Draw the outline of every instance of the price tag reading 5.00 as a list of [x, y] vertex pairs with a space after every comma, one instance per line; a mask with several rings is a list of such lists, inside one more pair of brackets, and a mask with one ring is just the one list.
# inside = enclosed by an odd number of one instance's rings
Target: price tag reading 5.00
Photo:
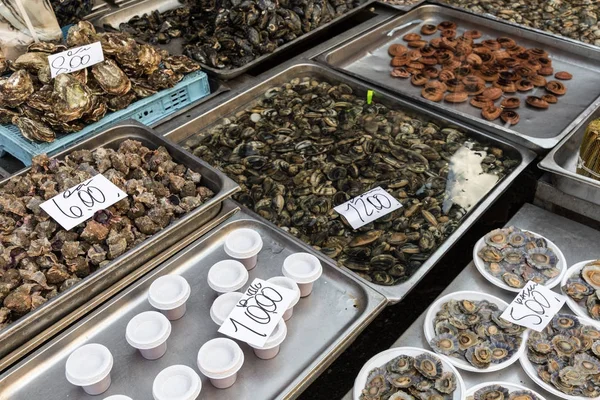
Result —
[[518, 325], [533, 329], [538, 332], [541, 332], [559, 311], [566, 301], [565, 297], [552, 291], [546, 287], [533, 282], [529, 281], [507, 308], [500, 317]]
[[100, 42], [96, 42], [91, 44], [69, 49], [60, 53], [49, 55], [48, 60], [51, 71], [51, 77], [54, 78], [58, 75], [64, 73], [71, 73], [88, 67], [98, 63], [104, 61], [103, 50]]
[[65, 229], [69, 230], [93, 216], [96, 211], [107, 208], [113, 204], [127, 197], [128, 195], [102, 175], [97, 175], [57, 195], [51, 199], [41, 204], [40, 207]]
[[379, 186], [350, 200], [334, 208], [334, 210], [344, 217], [352, 227], [353, 229], [357, 229], [403, 206], [398, 201], [386, 191]]
[[252, 283], [226, 319], [218, 332], [258, 347], [264, 346], [267, 340], [279, 322], [285, 312], [295, 297], [295, 293], [291, 290], [281, 287], [257, 278]]

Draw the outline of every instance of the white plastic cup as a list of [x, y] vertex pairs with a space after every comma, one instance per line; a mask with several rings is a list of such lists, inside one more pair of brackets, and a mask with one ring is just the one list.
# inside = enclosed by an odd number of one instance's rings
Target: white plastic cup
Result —
[[267, 282], [277, 285], [296, 292], [296, 296], [288, 308], [283, 315], [283, 320], [287, 321], [292, 317], [293, 313], [293, 308], [298, 302], [300, 298], [301, 294], [298, 284], [292, 279], [287, 277], [281, 276], [273, 277], [267, 280]]
[[123, 395], [113, 395], [103, 399], [106, 400], [133, 400], [133, 399], [127, 396]]
[[173, 365], [162, 370], [156, 377], [153, 383], [152, 391], [154, 400], [196, 400], [200, 394], [202, 386], [201, 380], [198, 374], [190, 367], [183, 365]]
[[109, 387], [111, 383], [110, 373], [113, 365], [113, 357], [108, 348], [100, 344], [86, 344], [80, 347], [71, 353], [66, 362], [65, 371], [66, 378], [71, 384], [82, 387], [85, 392], [91, 395], [98, 395], [105, 392]]
[[237, 343], [230, 339], [224, 338], [216, 338], [205, 343], [200, 349], [198, 353], [197, 360], [198, 367], [201, 373], [210, 379], [211, 384], [217, 388], [222, 389], [228, 388], [234, 384], [237, 378], [237, 374], [244, 362], [244, 355], [242, 350]]
[[245, 285], [248, 280], [249, 274], [245, 267], [241, 262], [233, 260], [225, 260], [215, 263], [210, 269], [208, 273], [208, 283], [211, 288], [220, 294], [237, 291]]
[[171, 324], [165, 315], [155, 311], [148, 311], [139, 314], [132, 318], [128, 324], [126, 330], [126, 340], [131, 346], [138, 349], [143, 357], [149, 360], [154, 360], [160, 358], [166, 353], [167, 347], [167, 340], [171, 332]]
[[284, 341], [287, 335], [287, 328], [286, 324], [283, 319], [281, 319], [275, 329], [271, 334], [263, 347], [257, 347], [250, 345], [252, 347], [254, 352], [257, 357], [264, 360], [268, 360], [276, 357], [279, 352], [281, 343]]
[[163, 313], [171, 321], [180, 319], [186, 313], [186, 303], [191, 293], [191, 289], [186, 279], [178, 275], [166, 275], [156, 279], [151, 285], [148, 292], [148, 300], [151, 305]]
[[284, 261], [282, 269], [283, 275], [294, 280], [298, 285], [301, 293], [300, 297], [306, 297], [311, 294], [314, 282], [322, 275], [322, 265], [317, 257], [309, 253], [300, 252], [288, 256]]
[[210, 315], [213, 321], [219, 326], [223, 324], [225, 320], [233, 310], [238, 301], [243, 297], [243, 293], [239, 292], [230, 292], [222, 295], [216, 298], [213, 303], [210, 310]]
[[263, 244], [262, 238], [259, 233], [252, 229], [244, 228], [241, 229], [237, 229], [229, 233], [225, 241], [224, 248], [225, 252], [231, 257], [236, 259], [243, 263], [247, 270], [251, 270], [257, 265], [257, 256], [262, 248]]

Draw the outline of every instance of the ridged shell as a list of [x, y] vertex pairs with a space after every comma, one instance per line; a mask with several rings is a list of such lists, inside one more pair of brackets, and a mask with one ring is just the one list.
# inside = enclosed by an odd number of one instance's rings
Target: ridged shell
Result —
[[596, 290], [600, 289], [600, 265], [592, 264], [587, 264], [582, 270], [581, 275], [584, 280], [591, 286]]
[[476, 391], [473, 396], [474, 400], [504, 400], [509, 398], [509, 390], [499, 385], [491, 385], [482, 388]]
[[421, 374], [430, 379], [436, 379], [440, 377], [442, 373], [442, 365], [441, 361], [437, 358], [428, 354], [421, 354], [415, 358], [415, 367]]

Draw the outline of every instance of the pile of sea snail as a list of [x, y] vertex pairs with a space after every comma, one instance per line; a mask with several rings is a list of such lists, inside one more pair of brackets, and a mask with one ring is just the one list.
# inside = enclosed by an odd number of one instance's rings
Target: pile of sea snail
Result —
[[533, 392], [529, 390], [513, 390], [512, 392], [507, 388], [498, 384], [493, 384], [481, 388], [474, 392], [474, 394], [466, 397], [466, 400], [488, 400], [492, 399], [499, 400], [539, 400], [540, 398]]
[[537, 374], [542, 381], [568, 395], [595, 398], [600, 397], [600, 330], [590, 325], [583, 325], [574, 315], [558, 313], [542, 332], [531, 331], [527, 343], [527, 357], [532, 362]]
[[524, 328], [505, 320], [500, 317], [503, 311], [495, 304], [485, 300], [477, 301], [463, 299], [458, 301], [454, 300], [444, 303], [434, 318], [433, 325], [436, 336], [430, 341], [430, 345], [435, 352], [466, 361], [478, 369], [484, 369], [493, 364], [498, 364], [506, 361], [514, 355], [521, 345]]
[[457, 378], [453, 372], [443, 370], [443, 365], [439, 358], [426, 353], [415, 356], [401, 355], [391, 360], [381, 367], [373, 369], [369, 374], [364, 388], [361, 393], [360, 400], [402, 400], [419, 399], [444, 400], [453, 398], [453, 394], [457, 388]]
[[600, 26], [598, 19], [600, 12], [600, 7], [597, 0], [440, 0], [445, 3], [463, 8], [478, 14], [490, 14], [510, 22], [538, 29], [584, 42], [600, 46]]
[[[460, 131], [418, 118], [400, 110], [393, 110], [377, 102], [369, 104], [346, 84], [333, 84], [307, 77], [295, 79], [266, 91], [264, 98], [183, 142], [185, 148], [220, 169], [240, 184], [242, 191], [234, 198], [254, 211], [367, 279], [383, 285], [391, 285], [407, 279], [457, 227], [467, 211], [445, 198], [449, 161], [453, 154], [470, 139]], [[383, 187], [404, 206], [354, 231], [333, 208], [378, 186]], [[502, 149], [486, 146], [471, 139], [473, 149], [482, 151], [481, 165], [485, 172], [496, 174], [501, 178], [519, 162], [505, 156]]]
[[575, 300], [582, 308], [586, 309], [589, 316], [596, 320], [600, 320], [600, 260], [596, 260], [586, 264], [580, 272], [576, 273], [569, 277], [566, 283], [562, 288], [563, 292]]

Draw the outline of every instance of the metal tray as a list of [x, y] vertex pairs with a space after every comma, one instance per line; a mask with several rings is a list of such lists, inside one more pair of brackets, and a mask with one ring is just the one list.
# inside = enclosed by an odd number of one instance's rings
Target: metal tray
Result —
[[[589, 47], [566, 41], [452, 9], [433, 5], [424, 5], [356, 37], [321, 55], [318, 60], [344, 72], [443, 112], [454, 116], [479, 128], [499, 135], [538, 151], [552, 148], [586, 117], [598, 107], [600, 100], [600, 52]], [[512, 126], [505, 126], [498, 122], [487, 121], [480, 117], [480, 110], [467, 103], [452, 105], [425, 100], [421, 95], [421, 87], [417, 87], [404, 80], [391, 77], [390, 58], [386, 50], [391, 43], [402, 42], [401, 37], [410, 32], [418, 33], [422, 23], [437, 24], [444, 20], [451, 20], [457, 23], [460, 31], [474, 29], [481, 31], [484, 39], [507, 36], [516, 38], [519, 44], [529, 48], [541, 47], [548, 51], [552, 59], [555, 71], [567, 70], [575, 76], [567, 83], [568, 93], [561, 97], [558, 104], [545, 111], [523, 106], [518, 109], [521, 118], [519, 124]], [[525, 94], [517, 94], [523, 105], [526, 96], [541, 93], [544, 89], [536, 89]], [[391, 36], [387, 35], [389, 31], [398, 27], [403, 27]]]
[[[351, 10], [335, 19], [304, 35], [279, 47], [272, 53], [263, 55], [255, 59], [242, 67], [227, 69], [218, 69], [202, 64], [202, 69], [209, 74], [217, 77], [223, 80], [231, 80], [264, 63], [268, 63], [270, 59], [292, 47], [300, 44], [306, 42], [324, 30], [329, 29], [331, 25], [341, 23], [355, 14], [371, 6], [374, 0], [361, 0], [365, 3]], [[183, 6], [178, 0], [147, 0], [102, 16], [92, 21], [93, 24], [98, 27], [109, 25], [117, 30], [120, 24], [126, 22], [134, 16], [152, 12], [158, 10], [162, 12]], [[183, 50], [183, 39], [176, 39], [165, 45], [157, 45], [173, 54], [182, 54]]]
[[[196, 209], [177, 220], [167, 227], [131, 249], [102, 268], [97, 270], [77, 284], [11, 324], [0, 332], [0, 357], [4, 356], [37, 334], [123, 277], [162, 252], [198, 228], [217, 215], [224, 200], [239, 190], [239, 186], [225, 175], [152, 131], [148, 128], [134, 121], [116, 125], [101, 133], [92, 137], [52, 157], [61, 159], [71, 152], [76, 150], [106, 147], [116, 148], [123, 141], [129, 139], [138, 140], [152, 149], [161, 146], [167, 148], [174, 160], [196, 170], [202, 174], [203, 183], [214, 192], [215, 196]], [[15, 175], [23, 175], [29, 171], [28, 167]], [[0, 181], [1, 186], [9, 179]]]
[[[152, 383], [159, 370], [175, 364], [188, 365], [197, 371], [196, 360], [197, 353], [202, 344], [218, 335], [218, 328], [210, 318], [209, 309], [217, 294], [206, 284], [209, 266], [228, 257], [222, 247], [227, 234], [235, 229], [245, 227], [257, 230], [263, 238], [264, 246], [259, 255], [257, 268], [250, 272], [250, 282], [256, 277], [264, 279], [281, 274], [281, 266], [285, 257], [296, 252], [313, 252], [310, 247], [262, 220], [241, 211], [153, 271], [122, 293], [0, 377], [0, 393], [10, 399], [46, 399], [51, 392], [54, 399], [90, 399], [80, 388], [68, 384], [64, 376], [66, 358], [76, 348], [89, 342], [102, 343], [110, 349], [115, 359], [112, 371], [112, 386], [102, 395], [123, 394], [140, 399], [152, 399]], [[217, 390], [203, 377], [202, 399], [291, 399], [297, 397], [353, 340], [385, 306], [386, 302], [382, 295], [362, 284], [321, 256], [324, 272], [311, 295], [296, 304], [293, 317], [288, 324], [288, 335], [275, 359], [268, 361], [258, 359], [247, 345], [243, 345], [245, 361], [236, 384], [227, 390]], [[138, 313], [153, 309], [146, 300], [148, 287], [157, 277], [172, 273], [184, 276], [192, 286], [192, 295], [188, 301], [186, 315], [180, 320], [172, 322], [172, 333], [168, 340], [168, 351], [161, 359], [154, 361], [144, 360], [137, 350], [128, 345], [125, 339], [125, 327], [129, 320]]]
[[380, 3], [393, 8], [403, 11], [407, 12], [417, 7], [427, 0], [414, 0], [415, 2], [411, 4], [401, 5], [396, 5], [388, 2], [384, 0], [376, 0]]
[[600, 108], [583, 120], [580, 124], [572, 133], [565, 137], [563, 141], [547, 154], [547, 156], [537, 165], [542, 169], [551, 173], [553, 183], [557, 188], [563, 192], [596, 204], [600, 206], [600, 182], [591, 178], [580, 175], [576, 173], [577, 163], [580, 146], [586, 129], [589, 123], [595, 119], [600, 118]]
[[[365, 281], [368, 284], [387, 297], [388, 301], [397, 302], [401, 300], [479, 217], [511, 183], [516, 177], [535, 157], [533, 153], [519, 146], [500, 139], [494, 138], [482, 132], [467, 127], [394, 96], [379, 92], [375, 96], [376, 100], [395, 108], [400, 108], [413, 111], [417, 115], [425, 116], [429, 119], [439, 120], [445, 125], [454, 125], [467, 132], [473, 138], [487, 142], [503, 149], [507, 155], [522, 161], [513, 171], [496, 185], [468, 214], [457, 229], [406, 282], [393, 286], [384, 286]], [[330, 82], [342, 82], [351, 86], [360, 95], [365, 95], [369, 86], [357, 80], [318, 64], [306, 61], [294, 65], [280, 66], [272, 72], [259, 79], [259, 84], [250, 88], [246, 88], [241, 94], [224, 102], [218, 107], [197, 117], [182, 125], [178, 129], [166, 134], [168, 138], [178, 143], [220, 121], [223, 117], [233, 114], [238, 110], [261, 98], [267, 89], [280, 85], [296, 77], [308, 76], [326, 80]]]

